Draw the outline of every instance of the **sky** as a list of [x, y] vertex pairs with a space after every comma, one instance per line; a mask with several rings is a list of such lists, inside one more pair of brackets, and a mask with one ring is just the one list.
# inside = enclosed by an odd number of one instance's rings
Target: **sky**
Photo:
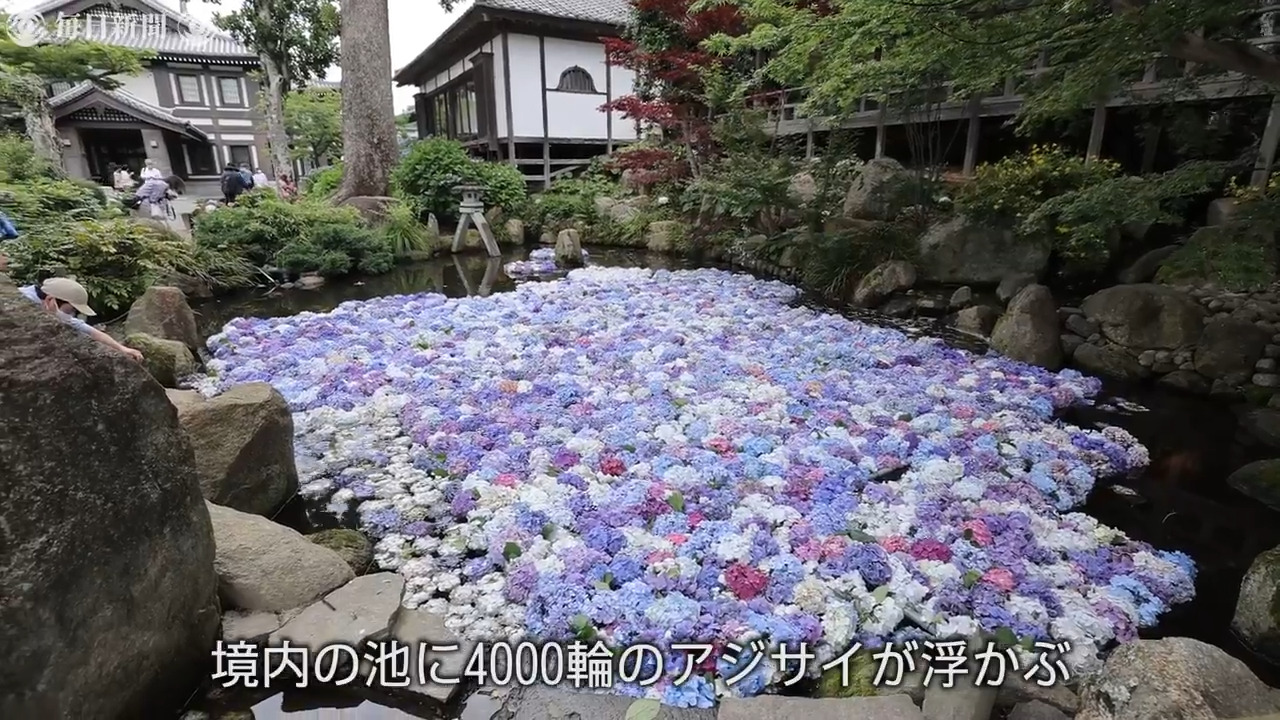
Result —
[[[471, 5], [471, 0], [460, 2], [451, 13], [445, 13], [434, 0], [387, 0], [389, 9], [390, 39], [392, 67], [393, 72], [406, 65], [433, 41], [464, 11]], [[188, 13], [202, 20], [211, 21], [214, 14], [232, 12], [241, 5], [241, 0], [223, 0], [217, 5], [199, 0], [189, 0]], [[412, 108], [415, 87], [409, 86], [394, 89], [395, 107], [397, 113]], [[340, 68], [334, 67], [326, 78], [330, 80], [341, 80]], [[179, 0], [160, 0], [176, 10], [179, 6]]]

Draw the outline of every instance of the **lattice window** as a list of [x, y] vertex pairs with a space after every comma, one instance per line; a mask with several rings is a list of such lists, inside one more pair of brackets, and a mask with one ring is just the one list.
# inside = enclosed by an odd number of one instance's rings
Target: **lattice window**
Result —
[[597, 92], [591, 75], [584, 69], [578, 66], [573, 66], [563, 71], [560, 76], [557, 90], [565, 92], [592, 93]]

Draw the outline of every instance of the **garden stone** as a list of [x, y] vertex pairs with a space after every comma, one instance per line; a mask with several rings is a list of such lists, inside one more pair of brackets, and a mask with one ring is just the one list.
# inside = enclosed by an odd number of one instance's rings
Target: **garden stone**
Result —
[[178, 273], [170, 273], [162, 277], [160, 285], [178, 287], [188, 299], [208, 299], [214, 296], [212, 284], [206, 279]]
[[317, 532], [304, 536], [311, 542], [334, 551], [348, 564], [356, 575], [362, 575], [372, 567], [374, 554], [372, 543], [364, 534], [356, 530], [344, 528], [336, 528]]
[[1068, 317], [1064, 324], [1067, 329], [1083, 338], [1088, 338], [1100, 332], [1100, 327], [1097, 323], [1088, 319], [1082, 315], [1076, 314]]
[[505, 220], [504, 227], [508, 242], [512, 245], [523, 245], [525, 238], [525, 224], [521, 219], [515, 218]]
[[969, 286], [962, 286], [954, 291], [949, 300], [948, 306], [952, 309], [961, 309], [968, 306], [973, 300], [974, 294], [972, 290]]
[[549, 231], [543, 231], [539, 237], [539, 243], [543, 245], [552, 246], [556, 245], [556, 236]]
[[161, 387], [137, 364], [78, 335], [21, 295], [0, 275], [0, 440], [0, 649], [0, 657], [10, 658], [3, 671], [0, 717], [97, 719], [163, 717], [184, 701], [204, 673], [218, 633], [218, 612], [212, 528], [198, 490], [192, 452]]
[[133, 333], [126, 336], [122, 344], [142, 352], [146, 368], [153, 378], [165, 388], [176, 388], [180, 379], [196, 373], [198, 369], [197, 362], [190, 349], [180, 341], [157, 338], [144, 333]]
[[989, 336], [1001, 315], [1000, 310], [989, 305], [979, 305], [962, 309], [957, 315], [953, 324], [956, 329], [985, 337]]
[[1138, 640], [1122, 644], [1113, 651], [1100, 671], [1083, 681], [1081, 691], [1081, 709], [1075, 720], [1147, 720], [1241, 718], [1263, 716], [1278, 711], [1269, 688], [1252, 673], [1244, 663], [1216, 647], [1190, 638], [1175, 637], [1157, 640]]
[[1146, 350], [1139, 354], [1138, 359], [1139, 364], [1146, 368], [1151, 368], [1155, 363], [1155, 350]]
[[1154, 279], [1161, 266], [1180, 246], [1174, 245], [1170, 245], [1154, 249], [1145, 253], [1126, 268], [1118, 273], [1117, 280], [1122, 284], [1130, 284], [1147, 283]]
[[579, 232], [575, 229], [570, 228], [559, 231], [555, 245], [555, 260], [557, 264], [563, 267], [577, 268], [583, 266], [582, 251]]
[[1024, 288], [1012, 299], [1006, 312], [997, 322], [991, 334], [991, 348], [1012, 359], [1053, 370], [1062, 367], [1063, 357], [1055, 303], [1047, 287], [1033, 284]]
[[1022, 677], [1022, 673], [1007, 674], [998, 690], [996, 702], [997, 707], [1008, 708], [1024, 703], [1039, 702], [1058, 709], [1069, 715], [1075, 715], [1079, 706], [1079, 700], [1072, 686], [1061, 684], [1042, 686], [1033, 679], [1029, 680]]
[[1010, 228], [986, 227], [958, 215], [952, 219], [932, 225], [919, 239], [917, 266], [922, 277], [935, 282], [973, 284], [991, 284], [1000, 282], [1006, 276], [1023, 273], [1039, 276], [1047, 266], [1051, 248], [1048, 240], [1026, 240], [1016, 237]]
[[856, 219], [890, 220], [896, 217], [903, 205], [903, 187], [909, 179], [909, 173], [899, 162], [890, 158], [875, 158], [868, 161], [861, 166], [845, 197], [842, 210], [844, 217]]
[[1073, 334], [1064, 334], [1060, 336], [1060, 342], [1062, 346], [1064, 355], [1067, 359], [1073, 357], [1077, 349], [1085, 343], [1085, 339]]
[[866, 308], [873, 307], [893, 293], [911, 288], [916, 280], [916, 269], [908, 262], [897, 259], [879, 264], [862, 278], [855, 289], [853, 300], [855, 306]]
[[1280, 375], [1265, 373], [1254, 374], [1251, 378], [1251, 384], [1265, 388], [1273, 388], [1280, 387]]
[[266, 642], [270, 635], [278, 630], [286, 622], [286, 617], [281, 614], [273, 612], [250, 612], [235, 610], [229, 610], [222, 617], [222, 639], [224, 643], [243, 642], [254, 644], [262, 644]]
[[680, 228], [680, 222], [671, 220], [653, 221], [647, 227], [645, 238], [646, 247], [652, 252], [669, 253], [674, 250], [675, 240]]
[[916, 309], [916, 300], [911, 297], [898, 296], [890, 299], [886, 304], [879, 308], [879, 312], [887, 316], [895, 318], [908, 318], [914, 316]]
[[1117, 344], [1134, 349], [1173, 349], [1197, 344], [1203, 330], [1205, 312], [1194, 299], [1185, 293], [1165, 286], [1150, 284], [1112, 286], [1087, 297], [1081, 306], [1087, 316], [1100, 324], [1104, 336]]
[[1017, 273], [1004, 277], [1000, 282], [996, 291], [997, 298], [1002, 302], [1008, 302], [1024, 288], [1036, 282], [1035, 275], [1028, 273]]
[[300, 533], [262, 517], [207, 503], [212, 522], [216, 546], [215, 568], [218, 578], [219, 594], [226, 607], [248, 610], [281, 611], [306, 605], [352, 579], [353, 571], [337, 553], [308, 541]]
[[1280, 459], [1269, 459], [1252, 462], [1238, 469], [1227, 477], [1227, 484], [1243, 494], [1260, 502], [1273, 509], [1280, 510]]
[[272, 514], [297, 493], [298, 482], [293, 443], [293, 419], [285, 398], [269, 383], [257, 382], [232, 386], [220, 395], [208, 400], [196, 393], [171, 393], [170, 398], [178, 412], [178, 418], [193, 447], [201, 491], [210, 502], [244, 512], [265, 515]]
[[1217, 311], [1222, 309], [1225, 307], [1225, 303], [1220, 299], [1215, 299], [1210, 301], [1207, 306], [1210, 311]]
[[1051, 705], [1038, 701], [1031, 701], [1026, 703], [1022, 703], [1013, 708], [1005, 720], [1070, 720], [1069, 716], [1059, 709]]
[[811, 172], [802, 171], [793, 175], [788, 184], [788, 195], [799, 204], [806, 204], [811, 202], [818, 196], [818, 186]]
[[1221, 198], [1213, 200], [1209, 205], [1206, 216], [1206, 226], [1223, 226], [1228, 224], [1237, 209], [1237, 204], [1235, 198]]
[[[502, 708], [489, 720], [625, 720], [628, 709], [637, 701], [629, 697], [578, 692], [539, 684], [517, 687], [507, 697]], [[655, 720], [713, 720], [725, 717], [722, 704], [719, 716], [715, 709], [680, 709], [662, 704], [658, 709]]]
[[194, 356], [199, 356], [202, 346], [196, 325], [194, 314], [187, 302], [186, 297], [179, 288], [164, 286], [152, 286], [130, 306], [124, 328], [127, 334], [142, 333], [163, 339], [179, 341], [188, 347]]
[[319, 274], [310, 273], [301, 275], [295, 285], [298, 289], [309, 290], [316, 289], [325, 284], [325, 278]]
[[293, 646], [305, 646], [315, 652], [324, 647], [335, 644], [358, 647], [367, 639], [386, 634], [392, 626], [401, 607], [401, 600], [405, 585], [404, 578], [399, 573], [385, 572], [358, 577], [324, 596], [323, 601], [314, 602], [270, 636], [269, 644], [275, 646], [286, 640]]
[[607, 215], [612, 207], [618, 204], [618, 200], [612, 197], [602, 195], [594, 197], [593, 202], [595, 210], [598, 215]]
[[619, 224], [627, 223], [640, 216], [641, 211], [637, 206], [627, 202], [618, 202], [611, 206], [607, 211], [607, 215], [614, 223]]
[[988, 720], [992, 714], [997, 694], [997, 687], [978, 686], [971, 683], [957, 682], [952, 688], [943, 688], [940, 683], [935, 683], [926, 689], [922, 709], [925, 720]]
[[1133, 357], [1121, 349], [1111, 346], [1104, 346], [1088, 343], [1078, 347], [1073, 357], [1073, 363], [1080, 369], [1092, 374], [1120, 380], [1139, 380], [1148, 376], [1150, 372]]
[[1262, 372], [1273, 372], [1277, 370], [1277, 363], [1275, 359], [1269, 358], [1264, 358], [1258, 360], [1255, 364], [1255, 370]]
[[1280, 604], [1280, 547], [1264, 552], [1255, 558], [1243, 580], [1231, 626], [1234, 633], [1251, 649], [1273, 662], [1280, 658], [1280, 613], [1276, 609]]
[[1275, 359], [1280, 359], [1280, 345], [1273, 344], [1269, 344], [1264, 347], [1264, 357]]
[[744, 699], [726, 698], [721, 702], [717, 720], [795, 720], [800, 717], [806, 720], [844, 720], [854, 718], [861, 720], [922, 720], [926, 717], [907, 695], [895, 694], [882, 696], [833, 699], [816, 699], [762, 695]]
[[1247, 434], [1269, 447], [1280, 449], [1280, 413], [1273, 409], [1261, 408], [1244, 409], [1239, 415], [1240, 426]]
[[[461, 641], [445, 626], [443, 617], [420, 609], [400, 608], [390, 629], [388, 638], [411, 648], [458, 646], [458, 650], [450, 652], [440, 651], [427, 660], [429, 664], [434, 658], [438, 663], [436, 674], [442, 679], [463, 678], [468, 661], [474, 651], [475, 644]], [[410, 684], [402, 688], [386, 688], [395, 694], [424, 695], [441, 703], [448, 703], [461, 687], [461, 683], [436, 683], [427, 678], [427, 684], [418, 683], [418, 676], [415, 672], [411, 674]], [[507, 672], [492, 667], [495, 672]]]
[[430, 239], [435, 240], [439, 239], [441, 234], [438, 218], [433, 213], [429, 213], [426, 224], [427, 233]]

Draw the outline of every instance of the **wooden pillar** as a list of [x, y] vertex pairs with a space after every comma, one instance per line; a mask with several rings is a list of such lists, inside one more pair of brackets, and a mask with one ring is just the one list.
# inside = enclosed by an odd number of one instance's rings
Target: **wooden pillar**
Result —
[[506, 160], [514, 165], [516, 156], [514, 140], [515, 136], [513, 120], [513, 111], [511, 85], [510, 54], [507, 32], [503, 32], [501, 40], [503, 56], [504, 93], [505, 104], [506, 138]]
[[980, 112], [981, 104], [981, 98], [974, 98], [970, 104], [963, 168], [963, 176], [972, 177], [976, 169], [978, 148], [980, 136], [981, 122]]
[[882, 106], [877, 121], [876, 129], [875, 152], [874, 157], [878, 159], [885, 157], [886, 131], [886, 121], [885, 112]]
[[[611, 109], [606, 112], [606, 154], [612, 155], [614, 147], [612, 131], [613, 129], [613, 112]], [[608, 105], [613, 101], [612, 92], [612, 86], [611, 77], [612, 67], [606, 51], [605, 64], [606, 73], [605, 76], [605, 83], [606, 105]]]
[[812, 120], [810, 120], [806, 135], [806, 159], [812, 159], [815, 153], [814, 140], [814, 133], [812, 124]]
[[551, 184], [549, 133], [549, 123], [546, 69], [545, 37], [540, 35], [539, 42], [540, 78], [542, 113], [543, 137], [542, 143], [543, 161], [543, 183], [544, 189], [549, 189]]
[[1107, 108], [1104, 102], [1101, 102], [1095, 107], [1086, 155], [1086, 165], [1092, 164], [1100, 155], [1102, 147], [1103, 136], [1105, 128]]
[[1258, 155], [1251, 178], [1251, 185], [1256, 188], [1264, 188], [1269, 180], [1276, 156], [1277, 146], [1280, 142], [1280, 93], [1273, 98], [1270, 112], [1261, 141]]

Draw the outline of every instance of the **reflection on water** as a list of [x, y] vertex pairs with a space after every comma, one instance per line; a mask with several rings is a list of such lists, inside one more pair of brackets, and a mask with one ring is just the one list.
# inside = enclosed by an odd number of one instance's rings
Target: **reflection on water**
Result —
[[[1280, 544], [1278, 514], [1226, 486], [1225, 477], [1245, 463], [1266, 456], [1237, 442], [1237, 419], [1222, 402], [1180, 395], [1158, 387], [1113, 385], [1105, 389], [1112, 397], [1094, 407], [1071, 410], [1067, 420], [1084, 427], [1099, 423], [1121, 426], [1133, 434], [1150, 450], [1151, 464], [1139, 477], [1116, 480], [1118, 487], [1099, 486], [1083, 510], [1103, 521], [1159, 548], [1184, 550], [1199, 564], [1196, 600], [1169, 613], [1159, 627], [1143, 636], [1191, 636], [1222, 647], [1248, 663], [1269, 685], [1280, 685], [1280, 672], [1244, 649], [1229, 629], [1242, 577], [1256, 554]], [[241, 293], [197, 306], [205, 337], [236, 316], [271, 317], [330, 310], [341, 302], [397, 294], [436, 292], [455, 297], [510, 291], [517, 284], [501, 272], [501, 264], [528, 257], [523, 248], [492, 260], [480, 255], [451, 256], [399, 268], [386, 275], [333, 282], [318, 289]], [[341, 703], [309, 691], [291, 706], [285, 695], [251, 703], [255, 718], [355, 718], [373, 720], [408, 717], [469, 720], [487, 720], [499, 706], [492, 699], [476, 694], [457, 709], [401, 708], [349, 695]], [[844, 311], [847, 316], [866, 322], [896, 327], [910, 335], [933, 335], [972, 352], [985, 352], [985, 343], [929, 319], [897, 320], [862, 311]], [[714, 266], [631, 250], [591, 249], [593, 264], [671, 269]], [[353, 511], [340, 518], [296, 508], [297, 524], [318, 527], [356, 523]], [[808, 297], [799, 301], [823, 311], [831, 309]], [[300, 702], [311, 703], [306, 709], [289, 709]]]

